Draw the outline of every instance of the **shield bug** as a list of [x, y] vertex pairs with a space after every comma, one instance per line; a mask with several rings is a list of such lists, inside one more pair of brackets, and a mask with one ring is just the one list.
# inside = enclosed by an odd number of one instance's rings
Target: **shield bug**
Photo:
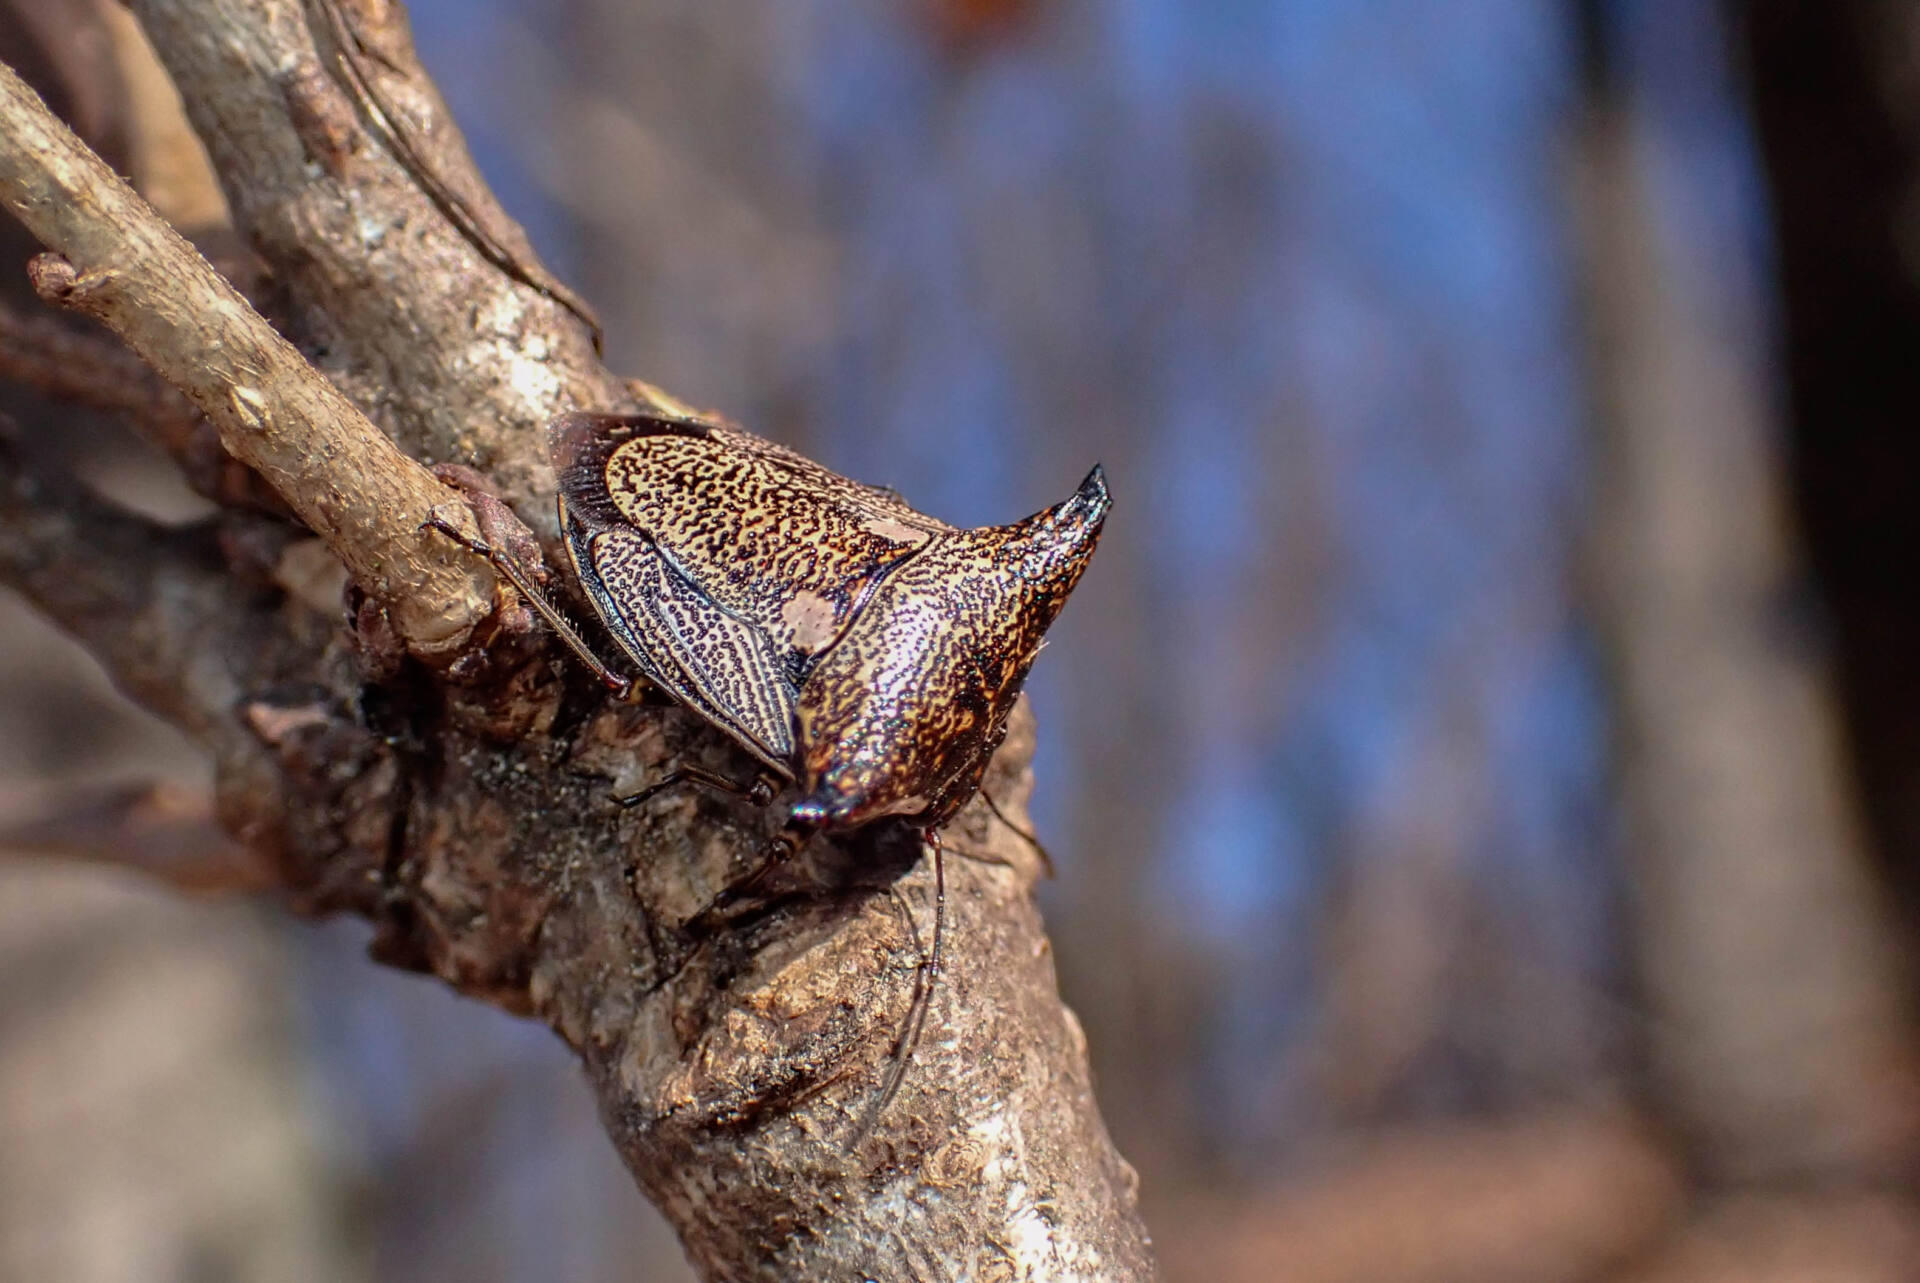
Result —
[[[945, 893], [938, 830], [976, 793], [1042, 640], [1093, 554], [1111, 500], [1098, 466], [1068, 500], [1012, 525], [960, 530], [916, 511], [890, 491], [852, 481], [774, 443], [726, 425], [684, 417], [575, 413], [551, 422], [548, 447], [559, 480], [559, 525], [578, 581], [618, 646], [644, 678], [730, 735], [764, 770], [752, 788], [685, 767], [629, 802], [689, 778], [770, 801], [777, 785], [798, 787], [772, 856], [745, 884], [819, 832], [850, 829], [890, 815], [922, 831], [935, 852], [936, 920], [927, 973], [937, 975]], [[439, 526], [490, 560], [612, 690], [630, 697], [636, 684], [607, 668], [536, 588], [513, 556]]]

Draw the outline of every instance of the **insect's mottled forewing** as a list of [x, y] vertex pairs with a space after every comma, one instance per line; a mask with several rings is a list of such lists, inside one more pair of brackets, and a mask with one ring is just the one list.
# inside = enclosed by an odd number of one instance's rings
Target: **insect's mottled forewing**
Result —
[[589, 546], [593, 567], [607, 598], [637, 645], [657, 667], [669, 674], [668, 689], [741, 741], [755, 756], [784, 775], [793, 771], [796, 691], [784, 671], [772, 640], [760, 629], [727, 613], [677, 571], [653, 541], [640, 531], [615, 528], [601, 532]]
[[726, 427], [682, 420], [607, 416], [572, 416], [554, 429], [554, 450], [563, 495], [591, 529], [625, 525], [651, 535], [680, 572], [726, 612], [767, 632], [795, 686], [803, 683], [815, 660], [840, 638], [883, 577], [949, 527], [915, 511], [890, 492], [851, 481], [761, 438]]
[[884, 577], [948, 527], [911, 509], [892, 493], [856, 483], [759, 437], [715, 424], [671, 418], [578, 414], [561, 417], [549, 428], [552, 457], [559, 479], [564, 531], [580, 582], [610, 630], [648, 678], [734, 734], [755, 755], [786, 775], [792, 772], [796, 694], [817, 660], [841, 638]]
[[611, 634], [650, 682], [730, 733], [758, 759], [782, 776], [793, 777], [796, 685], [787, 673], [778, 649], [764, 630], [726, 610], [676, 564], [648, 531], [629, 522], [608, 494], [606, 481], [608, 457], [638, 431], [672, 430], [674, 421], [634, 420], [617, 416], [577, 414], [558, 418], [549, 429], [553, 462], [559, 477], [561, 527], [577, 579]]

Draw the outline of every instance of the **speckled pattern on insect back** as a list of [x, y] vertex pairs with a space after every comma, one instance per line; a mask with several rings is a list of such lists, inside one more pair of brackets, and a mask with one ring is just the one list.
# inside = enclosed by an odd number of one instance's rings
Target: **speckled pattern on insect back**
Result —
[[815, 674], [799, 710], [809, 796], [823, 803], [828, 823], [853, 824], [886, 813], [919, 814], [930, 826], [942, 823], [971, 796], [1006, 731], [1007, 719], [1047, 631], [1084, 569], [1109, 501], [1096, 476], [1070, 501], [1015, 525], [949, 532], [933, 539], [885, 581]]
[[606, 485], [615, 505], [628, 521], [651, 532], [668, 554], [723, 607], [755, 621], [800, 658], [815, 656], [833, 644], [885, 570], [948, 527], [910, 509], [888, 492], [855, 483], [748, 434], [716, 428], [711, 436], [656, 435], [631, 441], [614, 450], [606, 466]]
[[959, 530], [914, 511], [895, 494], [839, 476], [783, 448], [736, 429], [695, 421], [633, 416], [571, 415], [554, 422], [551, 447], [561, 480], [563, 527], [583, 585], [614, 636], [646, 675], [722, 727], [775, 773], [803, 787], [790, 819], [800, 827], [851, 827], [893, 813], [933, 828], [951, 816], [976, 790], [1041, 641], [1089, 560], [1111, 500], [1097, 467], [1068, 501], [1009, 526]]

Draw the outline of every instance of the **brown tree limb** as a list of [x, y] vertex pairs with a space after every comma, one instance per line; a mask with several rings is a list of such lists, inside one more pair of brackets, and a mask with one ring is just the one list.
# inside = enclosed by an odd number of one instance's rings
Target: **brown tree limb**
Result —
[[491, 265], [567, 309], [588, 329], [596, 354], [603, 350], [603, 333], [598, 318], [585, 300], [547, 271], [538, 260], [523, 230], [504, 213], [462, 154], [443, 170], [438, 157], [449, 150], [447, 135], [435, 129], [445, 120], [445, 108], [424, 78], [414, 74], [410, 33], [389, 15], [357, 9], [350, 15], [337, 0], [311, 0], [310, 11], [324, 22], [328, 54], [340, 85], [349, 92], [364, 121], [459, 234]]
[[209, 793], [165, 782], [91, 787], [65, 794], [50, 805], [0, 807], [0, 849], [130, 869], [157, 879], [176, 890], [194, 894], [271, 891], [277, 882], [274, 872], [219, 827]]
[[229, 453], [261, 474], [391, 613], [402, 636], [422, 654], [457, 649], [492, 608], [491, 576], [421, 528], [434, 505], [451, 497], [420, 465], [404, 456], [250, 307], [242, 296], [64, 126], [11, 70], [0, 68], [0, 200], [57, 254], [36, 260], [35, 287], [42, 297], [86, 313], [104, 322], [214, 422]]
[[[481, 470], [543, 539], [554, 538], [553, 481], [540, 429], [564, 410], [631, 408], [636, 397], [598, 361], [591, 332], [560, 302], [501, 269], [444, 211], [417, 171], [458, 198], [494, 244], [527, 265], [519, 276], [551, 279], [479, 176], [436, 88], [414, 57], [404, 11], [398, 4], [322, 4], [317, 0], [132, 0], [132, 6], [182, 94], [189, 118], [207, 145], [237, 222], [288, 294], [295, 341], [323, 354], [319, 364], [409, 454], [426, 463], [463, 463]], [[384, 115], [403, 121], [410, 160], [394, 155], [344, 77], [322, 8], [376, 55], [356, 60], [376, 80]]]
[[[387, 613], [364, 601], [343, 636], [316, 593], [281, 592], [292, 577], [257, 573], [285, 555], [228, 537], [210, 576], [226, 596], [196, 599], [149, 648], [172, 655], [193, 638], [210, 675], [184, 711], [94, 619], [146, 601], [138, 571], [76, 567], [108, 586], [87, 609], [65, 609], [31, 554], [0, 566], [102, 658], [125, 687], [172, 718], [191, 714], [216, 760], [220, 819], [272, 867], [282, 895], [303, 912], [355, 911], [377, 924], [376, 955], [550, 1024], [582, 1057], [617, 1149], [710, 1279], [1150, 1278], [1154, 1270], [1127, 1167], [1111, 1146], [1092, 1099], [1083, 1038], [1059, 997], [1032, 892], [1035, 858], [1013, 831], [978, 802], [948, 828], [949, 960], [900, 1095], [869, 1130], [871, 1106], [921, 982], [934, 878], [912, 834], [879, 826], [811, 847], [754, 911], [709, 935], [689, 926], [715, 895], [759, 859], [782, 812], [678, 789], [628, 811], [609, 800], [684, 763], [740, 776], [745, 767], [731, 743], [686, 710], [612, 705], [575, 665], [554, 665], [541, 637], [498, 619], [491, 646], [442, 671], [407, 662]], [[364, 123], [295, 0], [133, 0], [215, 162], [241, 228], [271, 263], [297, 333], [410, 454], [478, 469], [541, 533], [552, 534], [551, 482], [537, 427], [563, 408], [629, 406], [650, 396], [600, 367], [585, 328], [560, 304], [483, 255]], [[387, 109], [411, 113], [414, 149], [445, 189], [485, 194], [431, 85], [413, 62], [398, 9], [364, 3], [345, 10], [378, 58]], [[1022, 712], [986, 783], [1009, 818], [1022, 823], [1033, 724]], [[139, 550], [87, 542], [84, 511], [36, 541], [47, 557], [139, 561]]]

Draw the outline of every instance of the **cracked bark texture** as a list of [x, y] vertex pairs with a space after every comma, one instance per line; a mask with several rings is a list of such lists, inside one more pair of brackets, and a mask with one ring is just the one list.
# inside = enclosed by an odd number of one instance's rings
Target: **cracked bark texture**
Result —
[[[456, 656], [405, 614], [393, 582], [370, 582], [356, 525], [308, 531], [258, 511], [231, 509], [193, 529], [165, 529], [112, 507], [0, 445], [0, 575], [95, 654], [125, 692], [194, 735], [217, 763], [217, 815], [301, 913], [357, 912], [377, 924], [376, 956], [551, 1025], [582, 1058], [616, 1147], [708, 1279], [1140, 1279], [1155, 1273], [1127, 1165], [1113, 1149], [1092, 1099], [1083, 1035], [1057, 995], [1049, 948], [1032, 897], [1035, 856], [977, 800], [948, 830], [948, 962], [900, 1094], [869, 1129], [868, 1115], [918, 987], [932, 913], [932, 870], [912, 833], [876, 828], [812, 847], [757, 911], [713, 940], [693, 940], [685, 924], [758, 856], [781, 811], [680, 789], [623, 812], [609, 798], [684, 762], [745, 776], [749, 766], [725, 738], [682, 709], [612, 705], [503, 592]], [[544, 540], [554, 533], [542, 424], [557, 412], [671, 400], [600, 365], [591, 331], [481, 185], [439, 97], [414, 59], [401, 11], [381, 0], [137, 0], [132, 4], [209, 149], [235, 219], [271, 273], [265, 297], [281, 330], [411, 462], [476, 468]], [[199, 296], [140, 350], [210, 417], [207, 340], [253, 315], [232, 292]], [[76, 275], [188, 271], [190, 249], [156, 237], [144, 206], [101, 202], [120, 234]], [[313, 448], [303, 474], [260, 468], [295, 513], [314, 513], [317, 485], [358, 485], [341, 452]], [[989, 774], [988, 788], [1016, 822], [1023, 815], [1034, 729], [1023, 712]], [[307, 388], [261, 387], [269, 433]], [[378, 451], [368, 422], [352, 414], [330, 424], [354, 449]], [[359, 571], [342, 628], [334, 556]], [[17, 142], [24, 119], [11, 107], [2, 129]], [[119, 303], [141, 326], [138, 294]]]

